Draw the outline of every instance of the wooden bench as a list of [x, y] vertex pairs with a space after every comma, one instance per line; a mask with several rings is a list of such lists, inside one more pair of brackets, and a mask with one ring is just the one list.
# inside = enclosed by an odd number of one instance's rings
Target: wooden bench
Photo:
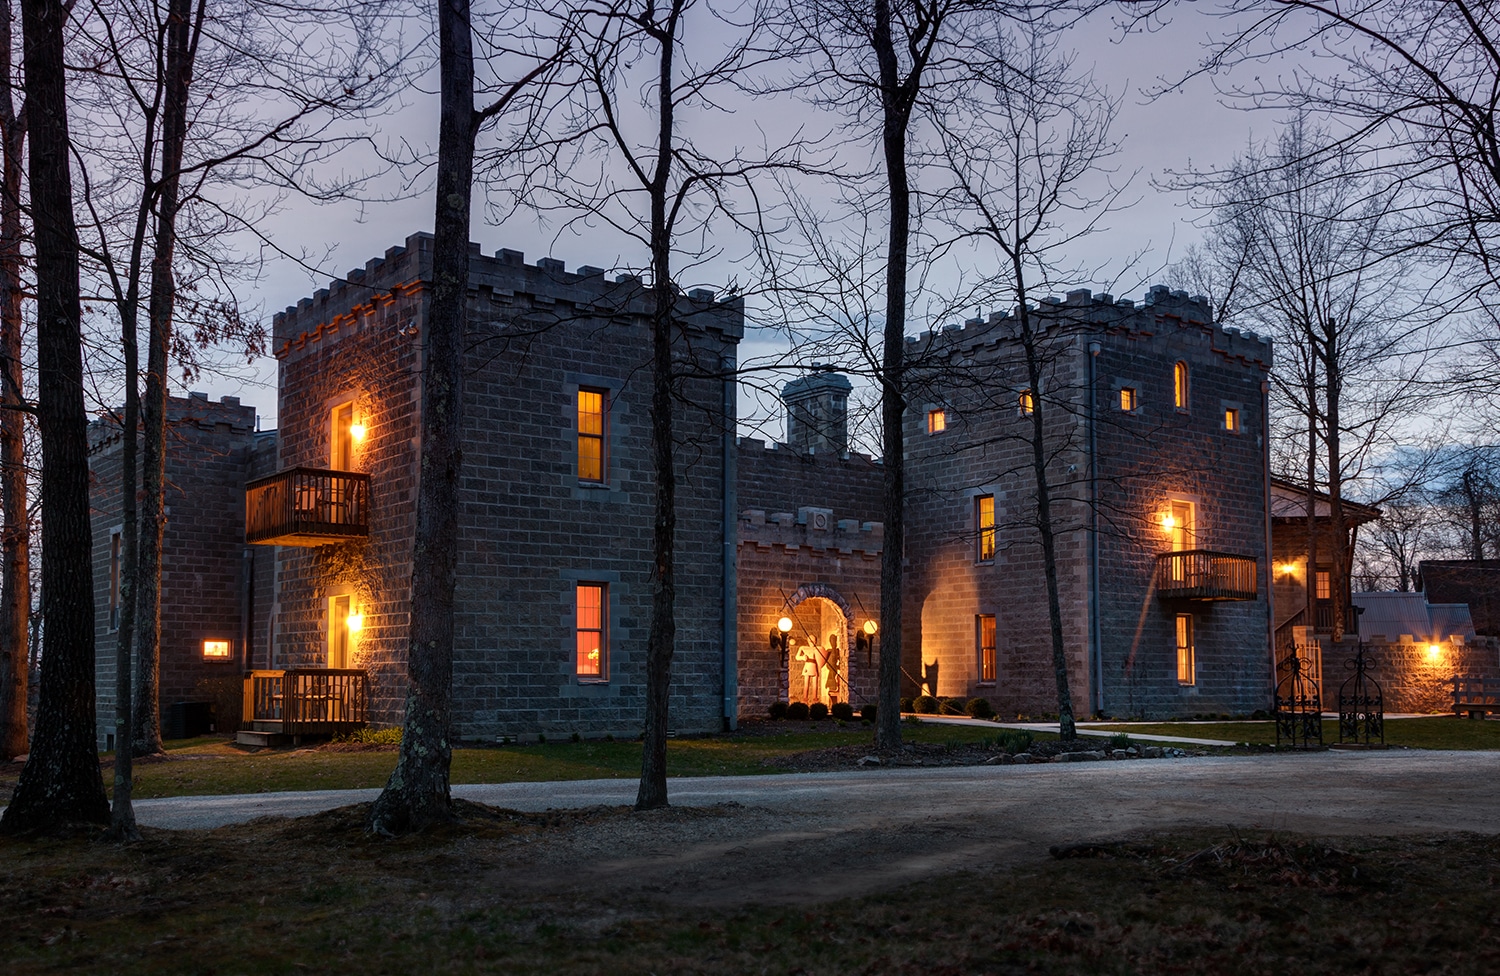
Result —
[[1500, 679], [1477, 676], [1454, 676], [1449, 680], [1452, 686], [1453, 710], [1455, 714], [1466, 714], [1472, 719], [1484, 719], [1486, 715], [1500, 713]]

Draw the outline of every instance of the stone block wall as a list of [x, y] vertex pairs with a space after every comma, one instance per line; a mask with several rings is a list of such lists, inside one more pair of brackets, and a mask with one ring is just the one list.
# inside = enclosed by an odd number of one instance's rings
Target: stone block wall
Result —
[[[1500, 639], [1482, 637], [1461, 643], [1443, 643], [1437, 656], [1430, 655], [1427, 644], [1379, 641], [1366, 643], [1366, 658], [1370, 665], [1369, 676], [1379, 682], [1383, 691], [1385, 712], [1389, 713], [1452, 714], [1451, 678], [1455, 676], [1500, 677]], [[1356, 641], [1333, 642], [1324, 640], [1322, 644], [1323, 701], [1327, 710], [1337, 710], [1340, 686], [1352, 673], [1352, 662], [1358, 650]]]
[[[221, 700], [220, 722], [231, 728], [239, 716], [227, 713], [254, 637], [243, 628], [251, 557], [244, 543], [244, 485], [251, 468], [255, 442], [255, 409], [227, 396], [217, 404], [198, 394], [168, 401], [166, 527], [163, 540], [160, 699], [164, 721], [169, 705], [181, 701]], [[117, 628], [111, 623], [111, 541], [121, 528], [121, 457], [124, 436], [116, 421], [102, 418], [90, 427], [90, 452], [96, 624], [97, 718], [101, 745], [113, 734], [116, 671], [115, 666]], [[229, 660], [204, 660], [202, 653], [204, 640], [229, 640], [233, 652]]]
[[738, 438], [737, 481], [738, 506], [741, 510], [754, 509], [769, 512], [796, 512], [800, 507], [811, 506], [832, 509], [842, 519], [851, 518], [861, 522], [883, 520], [883, 466], [858, 452], [836, 454], [798, 451], [784, 444], [768, 444], [758, 438]]

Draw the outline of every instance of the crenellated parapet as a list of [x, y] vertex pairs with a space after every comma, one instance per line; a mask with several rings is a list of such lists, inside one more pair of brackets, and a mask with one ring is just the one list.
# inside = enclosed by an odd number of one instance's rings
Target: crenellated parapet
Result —
[[837, 519], [832, 509], [804, 507], [793, 513], [771, 513], [757, 509], [744, 510], [739, 521], [739, 543], [741, 547], [752, 546], [759, 550], [805, 550], [843, 555], [877, 557], [883, 549], [884, 525], [880, 522], [862, 522], [853, 518]]

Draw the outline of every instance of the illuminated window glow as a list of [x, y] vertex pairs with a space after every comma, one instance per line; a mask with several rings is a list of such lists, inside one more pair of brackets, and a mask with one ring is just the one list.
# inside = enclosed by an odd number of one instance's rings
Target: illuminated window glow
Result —
[[1232, 408], [1226, 408], [1224, 419], [1224, 429], [1229, 432], [1236, 433], [1240, 432], [1239, 410]]
[[1019, 394], [1018, 401], [1019, 413], [1023, 416], [1028, 416], [1033, 413], [1035, 404], [1033, 394], [1031, 390], [1024, 390]]
[[996, 545], [994, 495], [984, 495], [976, 497], [976, 523], [978, 544], [976, 557], [978, 561], [985, 562], [995, 559]]
[[579, 388], [577, 399], [578, 449], [578, 477], [580, 481], [599, 483], [605, 482], [605, 456], [604, 452], [606, 397], [605, 391]]
[[1191, 614], [1177, 614], [1176, 619], [1176, 642], [1177, 676], [1180, 685], [1187, 686], [1195, 684], [1195, 654], [1193, 632], [1193, 618]]
[[[355, 635], [362, 626], [363, 617], [355, 612], [352, 595], [332, 596], [329, 601], [328, 626], [328, 667], [332, 669], [345, 669], [353, 666], [353, 650]], [[357, 617], [358, 625], [354, 623]]]
[[1315, 578], [1315, 593], [1316, 599], [1323, 600], [1331, 599], [1331, 592], [1330, 573], [1326, 570], [1317, 570]]
[[1176, 408], [1184, 410], [1188, 408], [1189, 398], [1189, 378], [1188, 367], [1185, 362], [1180, 361], [1175, 364], [1174, 371], [1174, 404]]
[[932, 409], [927, 412], [927, 431], [929, 435], [943, 432], [946, 428], [946, 410], [939, 408]]
[[330, 468], [337, 471], [353, 471], [354, 442], [359, 438], [354, 433], [356, 426], [363, 432], [363, 426], [355, 424], [354, 407], [353, 401], [336, 406], [332, 411], [331, 431]]
[[204, 660], [218, 661], [230, 659], [232, 654], [231, 642], [226, 640], [210, 640], [203, 640], [202, 649], [202, 656]]
[[603, 679], [607, 674], [607, 631], [606, 627], [607, 587], [601, 583], [578, 583], [576, 587], [575, 605], [576, 609], [575, 643], [576, 649], [576, 673], [580, 678], [593, 679]]
[[976, 627], [979, 656], [979, 679], [981, 683], [994, 683], [996, 679], [996, 617], [991, 614], [981, 614], [976, 617]]
[[1132, 412], [1136, 410], [1138, 406], [1138, 401], [1137, 392], [1134, 388], [1128, 387], [1122, 387], [1119, 392], [1119, 409], [1125, 412]]

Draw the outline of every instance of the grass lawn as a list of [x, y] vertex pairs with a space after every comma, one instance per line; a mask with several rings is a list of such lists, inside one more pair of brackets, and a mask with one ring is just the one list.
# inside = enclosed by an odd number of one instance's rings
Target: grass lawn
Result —
[[[167, 759], [135, 763], [135, 797], [139, 799], [187, 795], [210, 795], [382, 787], [397, 761], [394, 750], [341, 751], [325, 748], [270, 750], [248, 753], [218, 736], [168, 742]], [[539, 745], [455, 748], [450, 779], [454, 784], [558, 781], [639, 777], [641, 752], [640, 742], [584, 741]], [[776, 772], [766, 761], [806, 750], [873, 743], [873, 727], [854, 722], [841, 729], [830, 723], [786, 723], [787, 731], [769, 734], [712, 736], [673, 739], [668, 742], [668, 774], [674, 776], [749, 775]], [[907, 724], [902, 728], [905, 741], [956, 744], [994, 739], [1001, 730], [976, 727]], [[20, 766], [0, 767], [0, 796], [8, 796]]]
[[[1385, 740], [1388, 746], [1448, 750], [1500, 750], [1500, 721], [1479, 721], [1450, 716], [1437, 717], [1387, 720], [1385, 724]], [[1193, 722], [1144, 724], [1093, 727], [1132, 733], [1222, 740], [1255, 744], [1274, 744], [1276, 740], [1275, 726], [1269, 722]], [[1323, 723], [1324, 743], [1338, 743], [1338, 722], [1326, 718]]]
[[1500, 927], [1494, 923], [1499, 840], [1468, 836], [1320, 841], [1204, 833], [1164, 835], [1127, 846], [1107, 845], [1013, 869], [946, 872], [941, 878], [863, 898], [808, 904], [709, 909], [692, 903], [620, 898], [612, 889], [542, 889], [530, 882], [530, 852], [560, 834], [631, 814], [617, 811], [566, 816], [511, 815], [400, 841], [380, 841], [361, 834], [357, 807], [296, 821], [263, 821], [210, 832], [148, 832], [144, 842], [124, 847], [83, 839], [0, 839], [0, 947], [6, 974], [280, 974], [289, 972], [607, 974], [871, 973], [922, 976], [952, 973], [1124, 974], [1153, 973], [1488, 974], [1500, 967]]

